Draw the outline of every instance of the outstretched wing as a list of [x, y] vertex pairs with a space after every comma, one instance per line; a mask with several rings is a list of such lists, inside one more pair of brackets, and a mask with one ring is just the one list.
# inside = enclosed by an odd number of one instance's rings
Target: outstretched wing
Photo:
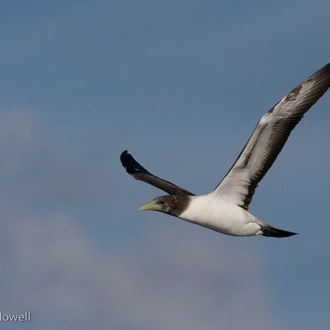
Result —
[[194, 196], [194, 194], [170, 182], [160, 178], [152, 174], [143, 167], [125, 150], [120, 157], [121, 162], [123, 166], [126, 170], [128, 174], [132, 175], [136, 180], [141, 180], [166, 192], [169, 194], [182, 194], [187, 195]]
[[330, 87], [330, 62], [308, 78], [289, 93], [261, 118], [245, 146], [233, 165], [224, 178], [214, 190], [212, 193], [216, 194], [220, 198], [236, 204], [247, 210], [251, 201], [258, 184], [270, 168], [285, 144], [291, 132], [307, 112]]

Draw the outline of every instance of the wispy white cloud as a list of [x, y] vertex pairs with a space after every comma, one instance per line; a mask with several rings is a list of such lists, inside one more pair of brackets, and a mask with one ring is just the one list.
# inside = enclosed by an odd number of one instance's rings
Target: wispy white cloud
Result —
[[3, 287], [0, 303], [1, 307], [11, 311], [30, 310], [42, 328], [52, 329], [53, 325], [64, 327], [69, 323], [71, 329], [88, 329], [94, 325], [102, 328], [109, 327], [115, 329], [130, 326], [135, 329], [213, 329], [220, 326], [226, 329], [232, 328], [261, 329], [282, 329], [271, 311], [271, 299], [267, 285], [262, 276], [262, 256], [255, 250], [234, 249], [224, 244], [213, 246], [206, 241], [199, 241], [193, 237], [188, 241], [183, 241], [181, 232], [149, 232], [150, 238], [141, 245], [127, 247], [126, 251], [114, 250], [99, 251], [96, 242], [82, 233], [71, 218], [65, 214], [28, 215], [1, 210], [1, 227], [6, 229], [1, 231], [2, 271], [0, 277]]

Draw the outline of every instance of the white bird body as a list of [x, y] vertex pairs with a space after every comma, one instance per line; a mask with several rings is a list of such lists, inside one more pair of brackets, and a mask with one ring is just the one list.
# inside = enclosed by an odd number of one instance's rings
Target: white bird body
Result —
[[247, 211], [233, 203], [231, 203], [219, 198], [212, 192], [210, 194], [198, 196], [190, 196], [191, 200], [188, 208], [178, 217], [182, 219], [208, 228], [221, 233], [233, 236], [249, 236], [260, 235], [262, 234], [261, 227], [262, 221]]

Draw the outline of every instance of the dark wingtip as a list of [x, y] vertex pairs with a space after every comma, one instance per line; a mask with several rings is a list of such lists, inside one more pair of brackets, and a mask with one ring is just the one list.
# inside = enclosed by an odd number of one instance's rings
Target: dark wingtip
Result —
[[127, 150], [126, 150], [121, 153], [120, 158], [122, 165], [126, 170], [128, 174], [144, 173], [148, 173], [149, 175], [149, 172], [144, 168], [135, 160], [131, 154], [129, 154]]
[[133, 157], [129, 154], [127, 150], [125, 150], [121, 153], [120, 158], [120, 160], [122, 164], [122, 165], [127, 171], [128, 167], [132, 167], [132, 160], [134, 161]]
[[125, 165], [127, 157], [128, 152], [129, 151], [125, 150], [121, 153], [120, 158], [120, 160], [123, 166], [126, 167]]

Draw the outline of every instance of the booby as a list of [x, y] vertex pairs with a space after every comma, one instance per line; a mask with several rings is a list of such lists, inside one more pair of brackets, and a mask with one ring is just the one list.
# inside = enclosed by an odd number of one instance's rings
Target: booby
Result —
[[236, 236], [252, 236], [261, 235], [271, 237], [290, 237], [297, 233], [275, 228], [255, 216], [248, 211], [252, 198], [259, 183], [272, 165], [285, 144], [290, 134], [306, 113], [323, 95], [330, 88], [330, 62], [296, 87], [284, 97], [261, 118], [243, 149], [234, 163], [220, 183], [208, 194], [198, 196], [170, 182], [153, 175], [136, 161], [126, 150], [120, 156], [121, 162], [128, 173], [138, 180], [143, 181], [164, 191], [170, 195], [158, 197], [144, 205], [138, 210], [150, 210], [162, 212], [227, 235]]

